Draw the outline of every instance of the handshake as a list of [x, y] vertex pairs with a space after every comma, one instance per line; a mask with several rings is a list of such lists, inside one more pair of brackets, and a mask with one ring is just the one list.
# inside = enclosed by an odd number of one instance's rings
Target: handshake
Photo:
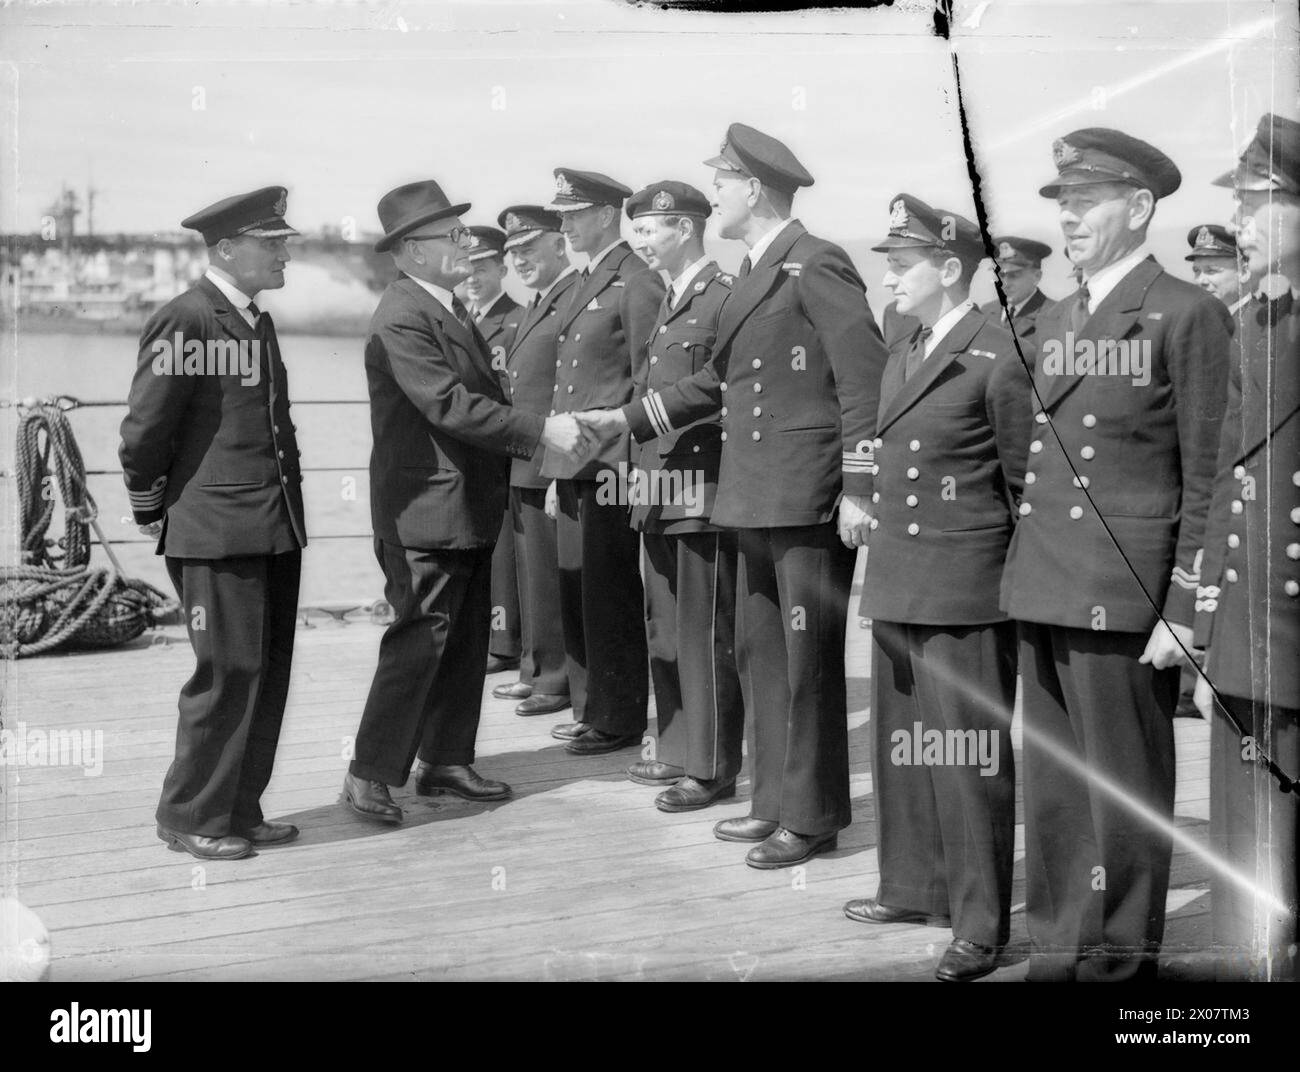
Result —
[[627, 422], [620, 409], [606, 410], [592, 410], [546, 417], [541, 437], [541, 441], [544, 445], [577, 461], [581, 461], [604, 441], [627, 429]]

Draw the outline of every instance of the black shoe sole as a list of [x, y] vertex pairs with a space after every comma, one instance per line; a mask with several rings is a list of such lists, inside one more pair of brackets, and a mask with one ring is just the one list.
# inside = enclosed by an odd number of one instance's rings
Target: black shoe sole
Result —
[[794, 859], [774, 862], [763, 862], [746, 859], [746, 864], [753, 868], [763, 870], [776, 870], [799, 865], [821, 853], [833, 851], [837, 848], [837, 836], [812, 848], [802, 856]]
[[289, 835], [275, 839], [260, 841], [249, 839], [254, 849], [266, 847], [271, 847], [288, 844], [297, 840], [300, 835], [300, 831], [296, 831]]
[[230, 860], [236, 860], [245, 858], [253, 852], [254, 846], [250, 844], [249, 848], [245, 851], [236, 855], [205, 855], [195, 852], [187, 846], [178, 838], [159, 830], [158, 835], [170, 851], [187, 853], [196, 859], [204, 861], [219, 862]]
[[470, 795], [451, 787], [435, 786], [429, 786], [416, 783], [415, 788], [416, 796], [427, 797], [445, 794], [455, 796], [461, 799], [473, 802], [491, 802], [509, 799], [512, 794], [509, 790], [503, 793], [490, 795]]
[[955, 978], [943, 975], [936, 970], [936, 979], [941, 982], [954, 983], [960, 983], [971, 982], [989, 975], [995, 972], [999, 966], [996, 962], [986, 970], [964, 975], [959, 978]]
[[400, 825], [404, 818], [400, 813], [396, 815], [382, 815], [359, 808], [349, 794], [345, 792], [341, 797], [351, 811], [363, 818], [375, 822], [391, 825]]
[[874, 925], [903, 925], [926, 926], [942, 928], [951, 928], [951, 922], [950, 917], [932, 916], [921, 913], [911, 914], [903, 918], [883, 920], [852, 914], [846, 908], [843, 913], [847, 919], [856, 922]]
[[757, 844], [766, 840], [770, 833], [762, 836], [746, 837], [739, 836], [720, 833], [715, 829], [712, 834], [716, 839], [727, 842], [736, 843], [746, 843]]
[[[585, 748], [581, 750], [576, 750], [571, 746], [566, 746], [566, 752], [581, 758], [608, 754], [640, 745], [642, 738], [638, 735], [636, 737], [600, 745], [595, 748]], [[575, 739], [575, 743], [586, 738], [589, 734], [584, 734]]]
[[667, 813], [677, 813], [701, 810], [711, 806], [718, 802], [733, 799], [736, 795], [736, 789], [734, 785], [720, 792], [701, 803], [681, 804], [665, 804], [656, 799], [655, 806], [658, 810]]

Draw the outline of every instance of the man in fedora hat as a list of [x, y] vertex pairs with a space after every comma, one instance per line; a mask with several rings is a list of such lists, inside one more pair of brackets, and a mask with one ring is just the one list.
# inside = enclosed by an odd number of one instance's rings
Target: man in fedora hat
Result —
[[381, 642], [377, 669], [356, 737], [354, 756], [344, 782], [344, 798], [359, 815], [383, 822], [401, 822], [402, 814], [388, 788], [405, 784], [413, 759], [420, 757], [416, 793], [449, 792], [473, 801], [505, 799], [511, 791], [504, 783], [482, 778], [472, 767], [488, 650], [491, 559], [505, 509], [509, 458], [530, 458], [541, 444], [564, 454], [577, 454], [589, 438], [570, 416], [544, 418], [506, 404], [484, 339], [452, 289], [472, 271], [465, 249], [468, 232], [459, 219], [469, 204], [451, 204], [435, 181], [422, 181], [393, 189], [381, 199], [377, 211], [385, 232], [374, 248], [390, 254], [403, 275], [387, 288], [372, 318], [365, 350], [374, 442], [370, 470], [375, 552], [386, 577], [385, 597], [397, 614]]
[[[201, 281], [160, 309], [146, 324], [121, 434], [120, 456], [134, 519], [157, 543], [183, 605], [197, 666], [180, 694], [175, 756], [164, 781], [156, 815], [159, 835], [171, 848], [204, 859], [240, 859], [255, 848], [294, 840], [297, 827], [264, 820], [259, 801], [271, 775], [287, 694], [293, 650], [302, 548], [306, 545], [298, 448], [289, 414], [288, 383], [272, 319], [252, 302], [258, 292], [283, 287], [287, 237], [298, 234], [285, 222], [286, 190], [276, 185], [226, 199], [182, 220], [182, 226], [200, 231], [208, 250], [209, 267]], [[227, 357], [220, 365], [192, 361], [191, 342], [211, 358], [216, 348]]]

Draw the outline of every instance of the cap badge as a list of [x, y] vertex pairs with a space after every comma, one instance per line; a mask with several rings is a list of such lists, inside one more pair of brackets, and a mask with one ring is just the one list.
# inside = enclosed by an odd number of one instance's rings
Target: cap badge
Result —
[[1005, 259], [1013, 259], [1016, 255], [1016, 250], [1007, 242], [1002, 242], [999, 247], [999, 257]]
[[506, 217], [506, 228], [511, 231], [517, 231], [523, 229], [523, 223], [520, 217], [514, 213], [508, 213]]
[[479, 236], [471, 233], [468, 238], [468, 244], [467, 249], [474, 250], [481, 248], [483, 244], [483, 239]]
[[1080, 160], [1080, 153], [1078, 149], [1062, 139], [1056, 139], [1053, 143], [1053, 160], [1058, 169], [1062, 169]]
[[273, 207], [273, 211], [276, 216], [283, 216], [287, 210], [287, 192], [282, 190]]
[[902, 199], [898, 199], [891, 205], [890, 225], [891, 229], [898, 229], [902, 230], [907, 228], [909, 221], [909, 217], [905, 203]]
[[1195, 245], [1197, 249], [1208, 247], [1212, 247], [1216, 244], [1214, 237], [1206, 226], [1202, 226], [1196, 235]]
[[652, 203], [653, 208], [658, 211], [667, 211], [673, 209], [675, 204], [673, 196], [668, 191], [662, 190], [655, 194]]
[[572, 183], [565, 174], [561, 172], [556, 177], [557, 192], [564, 195], [573, 196], [574, 190]]

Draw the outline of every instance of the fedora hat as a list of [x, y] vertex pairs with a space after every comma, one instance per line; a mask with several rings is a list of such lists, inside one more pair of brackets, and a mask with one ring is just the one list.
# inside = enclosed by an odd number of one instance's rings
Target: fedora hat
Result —
[[385, 194], [378, 203], [377, 212], [385, 234], [374, 246], [375, 252], [386, 252], [399, 239], [422, 225], [452, 216], [458, 216], [471, 207], [469, 203], [451, 205], [439, 185], [430, 179], [401, 186]]

